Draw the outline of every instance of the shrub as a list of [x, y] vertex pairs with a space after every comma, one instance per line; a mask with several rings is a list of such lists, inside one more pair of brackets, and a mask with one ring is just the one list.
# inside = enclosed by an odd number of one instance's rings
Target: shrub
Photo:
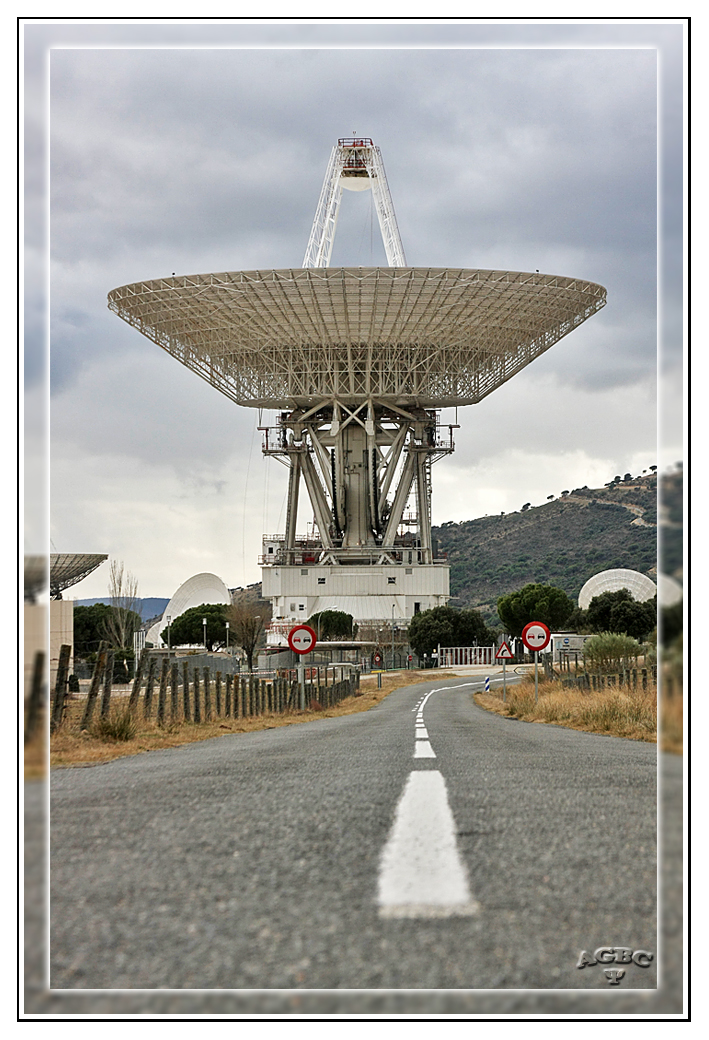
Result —
[[93, 727], [94, 736], [103, 741], [108, 742], [128, 741], [135, 737], [137, 730], [136, 722], [131, 712], [127, 709], [112, 715], [98, 718]]
[[643, 646], [631, 637], [617, 633], [605, 632], [591, 637], [585, 643], [583, 653], [587, 667], [598, 672], [617, 672], [624, 668], [628, 668], [637, 663], [637, 659], [643, 652]]

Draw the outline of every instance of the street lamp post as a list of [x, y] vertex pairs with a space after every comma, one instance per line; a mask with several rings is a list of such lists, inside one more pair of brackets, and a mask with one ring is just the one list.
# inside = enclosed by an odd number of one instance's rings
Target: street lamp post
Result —
[[168, 661], [170, 660], [171, 640], [171, 633], [170, 629], [171, 623], [171, 616], [168, 615], [167, 617], [168, 651]]
[[207, 619], [203, 617], [202, 621], [203, 627], [203, 637], [205, 652], [207, 649]]
[[228, 654], [229, 648], [229, 633], [230, 625], [229, 621], [225, 621], [226, 627], [226, 651]]
[[391, 644], [391, 655], [392, 653], [391, 661], [391, 666], [393, 671], [394, 667], [394, 616], [395, 606], [396, 605], [392, 604], [392, 621]]

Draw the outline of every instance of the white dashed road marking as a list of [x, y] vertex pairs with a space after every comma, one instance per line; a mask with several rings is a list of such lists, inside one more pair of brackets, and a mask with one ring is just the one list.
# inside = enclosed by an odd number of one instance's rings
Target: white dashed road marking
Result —
[[432, 918], [472, 915], [480, 909], [470, 893], [466, 871], [457, 847], [454, 819], [448, 802], [445, 782], [441, 772], [421, 769], [410, 774], [397, 808], [391, 833], [382, 855], [380, 866], [378, 898], [380, 916], [398, 918]]
[[421, 739], [417, 739], [415, 742], [414, 758], [435, 758], [436, 756], [430, 743], [430, 741]]

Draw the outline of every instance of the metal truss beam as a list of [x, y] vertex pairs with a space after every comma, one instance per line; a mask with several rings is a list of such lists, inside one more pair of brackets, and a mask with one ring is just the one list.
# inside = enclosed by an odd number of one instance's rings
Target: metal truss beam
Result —
[[406, 267], [406, 261], [380, 149], [368, 139], [347, 141], [343, 139], [332, 149], [303, 262], [303, 268], [327, 268], [330, 264], [343, 188], [355, 181], [360, 188], [362, 178], [369, 181], [389, 267]]
[[299, 481], [304, 478], [320, 537], [324, 561], [351, 562], [358, 552], [371, 559], [373, 553], [393, 553], [397, 544], [398, 531], [410, 495], [414, 492], [417, 533], [415, 540], [421, 563], [432, 563], [430, 466], [433, 461], [454, 450], [451, 427], [447, 440], [439, 431], [436, 414], [418, 408], [409, 417], [396, 410], [384, 408], [371, 401], [353, 410], [337, 401], [322, 402], [306, 411], [299, 409], [281, 417], [281, 426], [274, 432], [264, 427], [264, 454], [289, 458], [290, 470], [285, 550], [294, 549]]

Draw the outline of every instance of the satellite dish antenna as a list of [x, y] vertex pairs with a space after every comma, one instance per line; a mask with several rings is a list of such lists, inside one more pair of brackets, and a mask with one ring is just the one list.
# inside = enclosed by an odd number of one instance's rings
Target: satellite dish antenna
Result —
[[[450, 597], [449, 567], [436, 553], [431, 531], [431, 464], [454, 451], [453, 424], [441, 426], [438, 409], [477, 404], [606, 305], [606, 288], [585, 279], [518, 271], [407, 266], [379, 149], [370, 138], [340, 138], [331, 152], [302, 268], [220, 272], [143, 281], [115, 289], [109, 295], [109, 308], [237, 404], [280, 412], [276, 426], [262, 428], [264, 454], [280, 458], [289, 468], [285, 533], [268, 539], [262, 567], [264, 597], [272, 599], [274, 617], [287, 625], [307, 619], [334, 598], [358, 621], [403, 617], [447, 603]], [[388, 267], [329, 267], [342, 189], [372, 190], [388, 262]], [[304, 482], [314, 514], [315, 526], [303, 536], [297, 533], [299, 497]]]

